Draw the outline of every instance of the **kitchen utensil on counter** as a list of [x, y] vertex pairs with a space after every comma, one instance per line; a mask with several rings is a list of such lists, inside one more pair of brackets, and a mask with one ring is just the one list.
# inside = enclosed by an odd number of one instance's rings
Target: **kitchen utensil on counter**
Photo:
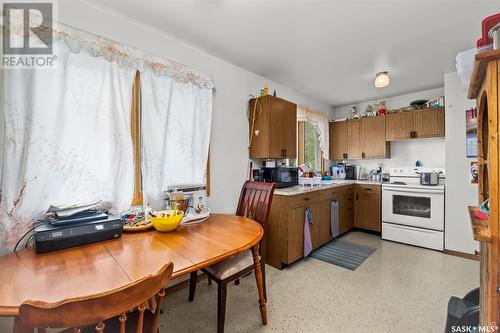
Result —
[[420, 184], [423, 185], [434, 186], [439, 184], [439, 173], [437, 172], [421, 172], [417, 171], [417, 174], [419, 174], [420, 180]]

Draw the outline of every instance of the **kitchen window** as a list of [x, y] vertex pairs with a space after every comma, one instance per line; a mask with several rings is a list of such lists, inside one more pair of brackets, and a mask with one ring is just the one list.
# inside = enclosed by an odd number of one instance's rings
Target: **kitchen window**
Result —
[[[134, 155], [134, 188], [132, 205], [143, 205], [142, 177], [142, 161], [141, 150], [142, 142], [141, 137], [142, 129], [141, 118], [142, 114], [141, 105], [141, 87], [140, 72], [137, 70], [134, 80], [132, 91], [131, 122], [131, 132]], [[210, 150], [209, 152], [205, 180], [207, 196], [210, 196]]]
[[309, 122], [305, 121], [298, 121], [298, 165], [304, 164], [317, 170], [322, 171], [322, 158], [321, 149], [319, 145], [319, 136], [317, 131], [313, 124]]

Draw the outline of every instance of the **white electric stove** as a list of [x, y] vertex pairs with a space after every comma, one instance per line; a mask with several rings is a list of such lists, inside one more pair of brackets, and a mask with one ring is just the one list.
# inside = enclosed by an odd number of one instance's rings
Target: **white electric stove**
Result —
[[[385, 239], [442, 251], [444, 247], [445, 170], [440, 168], [417, 168], [408, 167], [390, 169], [390, 182], [382, 184], [382, 238]], [[439, 185], [420, 185], [419, 172], [433, 172], [439, 173]]]

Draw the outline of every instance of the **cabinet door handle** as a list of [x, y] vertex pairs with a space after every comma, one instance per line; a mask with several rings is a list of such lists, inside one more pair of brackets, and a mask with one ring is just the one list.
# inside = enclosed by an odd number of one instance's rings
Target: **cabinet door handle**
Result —
[[302, 200], [307, 201], [311, 200], [310, 199], [309, 197], [306, 197]]
[[287, 155], [287, 149], [284, 149], [284, 157], [288, 156]]
[[365, 153], [363, 151], [362, 155], [362, 158], [365, 158]]
[[372, 191], [372, 189], [370, 188], [364, 188], [364, 190], [368, 191]]

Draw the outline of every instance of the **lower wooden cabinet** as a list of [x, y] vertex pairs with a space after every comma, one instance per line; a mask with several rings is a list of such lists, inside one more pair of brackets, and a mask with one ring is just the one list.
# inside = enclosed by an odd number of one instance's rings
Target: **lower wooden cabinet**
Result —
[[381, 230], [381, 192], [380, 186], [374, 185], [356, 185], [356, 206], [355, 227], [380, 232]]
[[266, 230], [266, 263], [280, 269], [285, 265], [290, 264], [303, 257], [304, 251], [304, 232], [305, 212], [307, 208], [312, 209], [313, 223], [310, 227], [311, 238], [313, 250], [332, 240], [331, 225], [331, 204], [332, 200], [338, 200], [340, 204], [339, 216], [340, 220], [339, 226], [341, 234], [350, 230], [354, 227], [354, 202], [355, 194], [354, 185], [346, 185], [340, 187], [324, 189], [303, 194], [291, 196], [274, 195]]
[[320, 247], [333, 239], [331, 231], [331, 204], [333, 200], [339, 201], [339, 233], [344, 234], [355, 227], [375, 231], [381, 231], [381, 186], [371, 185], [348, 184], [339, 187], [323, 189], [293, 196], [274, 195], [266, 230], [266, 263], [279, 269], [302, 258], [304, 253], [304, 233], [305, 213], [308, 208], [312, 211], [313, 222], [310, 226], [310, 232], [313, 249]]

